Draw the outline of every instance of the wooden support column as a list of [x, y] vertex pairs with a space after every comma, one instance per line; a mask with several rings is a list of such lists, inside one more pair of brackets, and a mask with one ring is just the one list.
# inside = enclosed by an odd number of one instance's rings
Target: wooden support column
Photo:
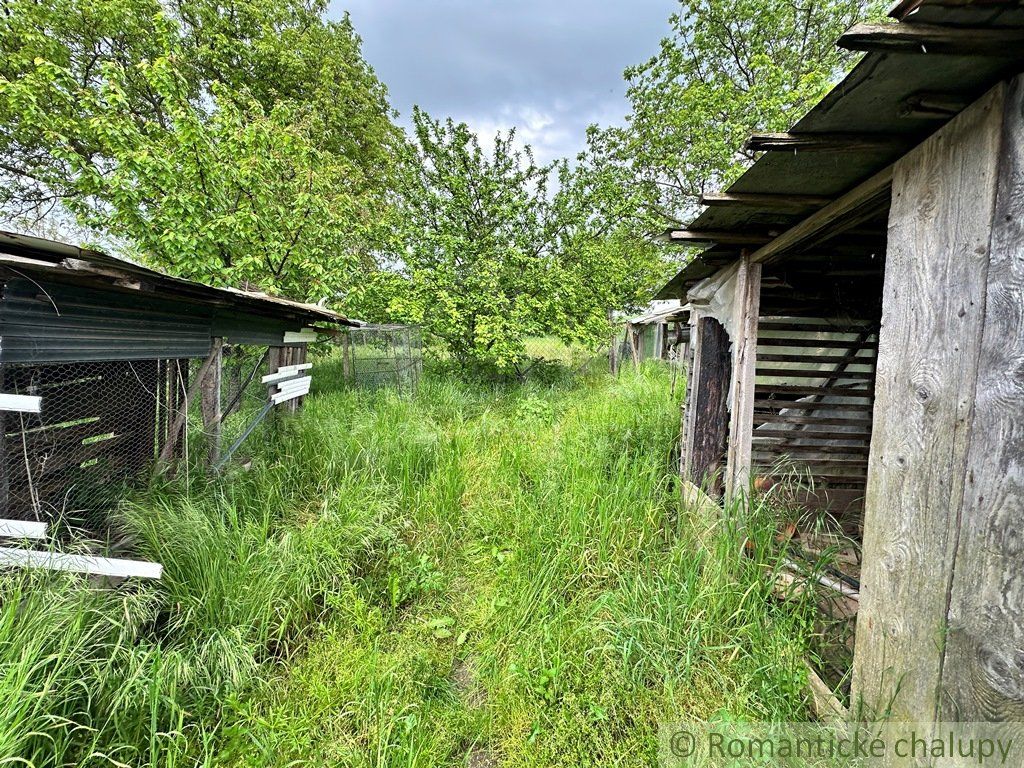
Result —
[[860, 609], [857, 625], [852, 711], [862, 707], [868, 716], [890, 713], [892, 721], [1024, 720], [1024, 569], [1021, 564], [1024, 523], [1024, 379], [1020, 374], [1024, 351], [1024, 118], [1024, 84], [1019, 76], [1011, 85], [1000, 84], [895, 165], [867, 496]]
[[205, 371], [205, 375], [199, 380], [201, 388], [201, 410], [204, 429], [208, 445], [208, 464], [212, 467], [218, 462], [220, 451], [222, 414], [221, 409], [221, 389], [223, 365], [223, 339], [214, 338], [214, 350], [211, 354], [212, 362]]
[[[159, 458], [162, 463], [169, 462], [175, 455], [178, 441], [181, 433], [186, 424], [188, 409], [208, 371], [220, 358], [222, 339], [215, 337], [212, 341], [210, 354], [204, 361], [194, 381], [190, 383], [183, 397], [175, 396], [176, 405], [168, 436], [161, 450]], [[186, 359], [179, 362], [179, 376], [182, 369], [186, 378], [189, 361]]]
[[750, 472], [755, 388], [755, 375], [762, 264], [753, 262], [745, 251], [740, 261], [736, 278], [732, 325], [734, 332], [732, 343], [732, 379], [729, 408], [730, 416], [725, 491], [727, 501], [744, 494], [747, 490]]
[[687, 431], [683, 477], [716, 497], [721, 494], [728, 426], [727, 400], [731, 373], [731, 359], [729, 338], [724, 326], [715, 318], [708, 316], [699, 318], [696, 327], [695, 357], [687, 399], [686, 427]]

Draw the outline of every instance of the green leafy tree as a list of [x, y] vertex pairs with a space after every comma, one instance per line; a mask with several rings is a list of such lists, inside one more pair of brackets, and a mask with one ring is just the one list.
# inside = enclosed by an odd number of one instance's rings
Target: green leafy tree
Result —
[[85, 224], [123, 239], [139, 256], [177, 274], [217, 284], [250, 284], [311, 300], [333, 295], [372, 260], [394, 209], [390, 193], [403, 134], [394, 126], [385, 90], [361, 57], [359, 41], [347, 19], [335, 24], [322, 21], [325, 2], [219, 2], [209, 0], [9, 0], [0, 27], [0, 205], [11, 216], [60, 204]]
[[[574, 168], [564, 161], [539, 165], [528, 147], [517, 149], [513, 132], [496, 135], [492, 151], [486, 152], [466, 124], [436, 121], [417, 108], [413, 114], [415, 141], [401, 193], [404, 215], [402, 256], [394, 271], [381, 277], [392, 285], [388, 314], [422, 324], [430, 337], [444, 345], [458, 365], [509, 373], [525, 365], [525, 341], [529, 336], [554, 335], [568, 342], [593, 344], [608, 337], [607, 310], [634, 303], [663, 273], [658, 251], [623, 225], [635, 204], [621, 198], [611, 172], [592, 173], [584, 156]], [[394, 273], [403, 276], [402, 287], [394, 286]]]
[[666, 223], [682, 223], [694, 214], [699, 195], [727, 186], [754, 158], [742, 150], [743, 141], [754, 131], [784, 131], [826, 92], [851, 62], [851, 55], [834, 47], [836, 38], [869, 10], [864, 0], [830, 0], [804, 4], [781, 0], [681, 0], [678, 11], [670, 18], [671, 30], [652, 59], [625, 71], [631, 110], [627, 126], [592, 132], [591, 149], [607, 162], [629, 170], [646, 193], [645, 208]]

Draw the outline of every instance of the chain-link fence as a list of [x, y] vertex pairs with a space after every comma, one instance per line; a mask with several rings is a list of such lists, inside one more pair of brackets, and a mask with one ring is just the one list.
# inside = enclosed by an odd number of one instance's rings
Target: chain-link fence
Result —
[[422, 336], [419, 327], [404, 325], [365, 325], [346, 329], [335, 337], [336, 353], [340, 358], [342, 375], [345, 382], [352, 386], [374, 388], [384, 386], [389, 386], [411, 391], [416, 385], [422, 372], [423, 354]]
[[608, 357], [609, 345], [590, 346], [579, 344], [568, 343], [553, 335], [545, 336], [531, 336], [524, 339], [524, 359], [519, 368], [520, 377], [524, 378], [544, 372], [558, 371], [569, 374], [582, 374], [608, 371]]
[[[0, 366], [0, 382], [7, 393], [41, 397], [40, 413], [0, 411], [0, 519], [47, 522], [51, 537], [74, 533], [105, 541], [111, 534], [111, 512], [133, 484], [147, 482], [158, 460], [184, 467], [210, 465], [223, 446], [232, 444], [253, 422], [269, 398], [261, 377], [266, 368], [266, 348], [224, 347], [220, 383], [192, 396], [183, 414], [183, 406], [204, 361], [181, 359]], [[257, 431], [246, 445], [264, 444], [268, 436]], [[244, 460], [247, 455], [243, 447], [237, 457]]]

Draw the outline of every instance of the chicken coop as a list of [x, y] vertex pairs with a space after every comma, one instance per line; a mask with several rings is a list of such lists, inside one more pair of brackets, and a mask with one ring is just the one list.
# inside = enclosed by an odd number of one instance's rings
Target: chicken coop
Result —
[[216, 467], [271, 407], [294, 409], [310, 386], [306, 345], [318, 336], [313, 328], [345, 326], [349, 321], [328, 310], [261, 294], [216, 288], [168, 276], [120, 259], [62, 243], [0, 232], [0, 442], [0, 536], [46, 531], [50, 539], [71, 533], [102, 541], [110, 536], [110, 513], [131, 485], [145, 482], [157, 468], [165, 471], [188, 460]]
[[[752, 136], [747, 147], [762, 154], [728, 190], [704, 197], [705, 209], [689, 226], [666, 233], [673, 242], [706, 248], [663, 289], [660, 297], [689, 301], [693, 362], [683, 417], [683, 480], [726, 500], [772, 492], [792, 507], [833, 518], [858, 554], [831, 583], [856, 618], [850, 712], [883, 713], [904, 722], [1020, 720], [1024, 715], [1024, 600], [1018, 531], [1024, 524], [1024, 381], [1020, 374], [1024, 349], [1024, 9], [1016, 2], [950, 3], [939, 0], [903, 0], [891, 12], [897, 24], [858, 24], [838, 44], [866, 54], [849, 75], [787, 132]], [[814, 536], [797, 528], [790, 544], [806, 556]]]

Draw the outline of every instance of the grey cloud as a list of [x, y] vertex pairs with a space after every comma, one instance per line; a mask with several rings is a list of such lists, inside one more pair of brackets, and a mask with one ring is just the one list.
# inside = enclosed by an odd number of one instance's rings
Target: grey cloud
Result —
[[334, 18], [349, 10], [356, 30], [364, 39], [364, 54], [390, 89], [392, 102], [406, 119], [416, 103], [435, 116], [462, 119], [482, 133], [518, 125], [521, 139], [531, 141], [541, 159], [573, 154], [583, 147], [585, 127], [592, 122], [619, 122], [627, 111], [621, 70], [653, 55], [668, 28], [667, 19], [677, 5], [671, 0], [626, 0], [595, 2], [580, 0], [525, 0], [518, 2], [472, 0], [334, 0], [330, 13]]

